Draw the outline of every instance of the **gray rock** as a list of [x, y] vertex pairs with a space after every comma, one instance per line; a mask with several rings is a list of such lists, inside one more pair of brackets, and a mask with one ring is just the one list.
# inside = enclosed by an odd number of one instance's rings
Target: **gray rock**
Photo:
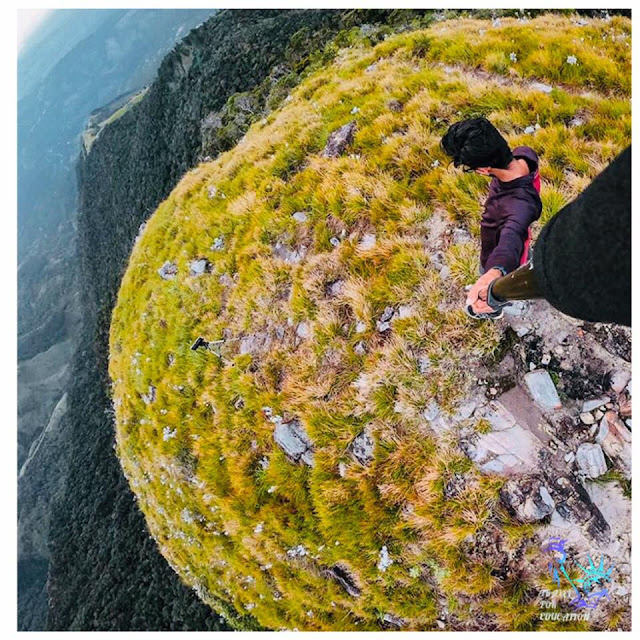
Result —
[[590, 412], [580, 413], [580, 418], [583, 423], [589, 425], [593, 424], [595, 422], [595, 418]]
[[393, 316], [395, 311], [394, 307], [390, 306], [386, 306], [383, 313], [380, 318], [381, 323], [382, 322], [386, 322], [392, 319]]
[[365, 430], [358, 435], [352, 442], [349, 448], [350, 451], [353, 455], [361, 464], [366, 465], [374, 460], [375, 442], [372, 436]]
[[397, 310], [395, 317], [399, 319], [405, 319], [414, 316], [414, 308], [410, 305], [400, 305]]
[[301, 338], [305, 339], [311, 336], [311, 330], [310, 325], [306, 322], [302, 322], [297, 325], [296, 331], [296, 335]]
[[367, 326], [365, 322], [359, 321], [356, 325], [355, 329], [356, 333], [362, 333], [367, 330]]
[[555, 508], [555, 503], [546, 487], [538, 478], [532, 477], [514, 478], [508, 480], [500, 490], [500, 499], [510, 512], [520, 521], [524, 523], [530, 523], [538, 521], [552, 514]]
[[343, 289], [344, 285], [344, 280], [338, 279], [329, 284], [327, 288], [329, 295], [334, 297], [340, 295]]
[[226, 273], [224, 273], [220, 275], [218, 279], [221, 284], [226, 287], [230, 287], [234, 285], [234, 280]]
[[445, 265], [445, 257], [443, 251], [435, 251], [430, 257], [431, 262], [437, 270], [441, 270]]
[[327, 570], [327, 575], [332, 578], [342, 586], [348, 594], [354, 597], [359, 597], [361, 594], [361, 590], [357, 585], [355, 580], [351, 574], [346, 569], [339, 565], [337, 565]]
[[218, 192], [217, 187], [215, 186], [209, 186], [208, 189], [208, 196], [210, 199], [215, 198]]
[[553, 88], [552, 86], [544, 83], [538, 82], [534, 82], [530, 84], [530, 88], [539, 91], [549, 94], [552, 92]]
[[143, 401], [146, 405], [148, 405], [154, 402], [156, 398], [156, 389], [157, 388], [150, 384], [148, 394], [141, 394], [141, 397]]
[[313, 444], [300, 422], [295, 419], [288, 422], [277, 421], [274, 433], [274, 440], [283, 450], [288, 456], [296, 462], [302, 462], [310, 466], [314, 466], [313, 453]]
[[260, 333], [251, 334], [242, 338], [240, 341], [240, 346], [239, 348], [240, 354], [253, 354], [265, 351], [270, 345], [271, 341], [267, 332], [258, 332]]
[[380, 572], [384, 572], [393, 564], [393, 560], [390, 558], [386, 544], [381, 549], [379, 555], [379, 561], [377, 566]]
[[442, 280], [448, 280], [451, 274], [451, 271], [448, 265], [444, 265], [446, 266], [443, 266], [439, 273], [440, 276]]
[[423, 417], [430, 422], [436, 419], [440, 413], [440, 409], [437, 403], [432, 399], [426, 409], [422, 413]]
[[306, 256], [306, 247], [304, 245], [297, 249], [293, 249], [278, 241], [273, 248], [273, 253], [279, 258], [290, 264], [297, 264]]
[[377, 321], [376, 326], [377, 326], [377, 330], [382, 333], [386, 331], [391, 327], [391, 323], [389, 322], [385, 322]]
[[178, 270], [176, 264], [169, 261], [166, 261], [158, 271], [159, 275], [166, 280], [170, 280], [175, 279]]
[[525, 374], [524, 379], [528, 390], [534, 402], [544, 409], [560, 409], [562, 406], [557, 391], [548, 371], [539, 369]]
[[400, 112], [403, 110], [403, 106], [402, 102], [396, 99], [394, 99], [387, 102], [387, 107], [393, 112]]
[[358, 245], [359, 250], [367, 250], [371, 249], [375, 246], [376, 242], [376, 234], [364, 234], [361, 240]]
[[596, 478], [607, 472], [607, 466], [602, 449], [599, 444], [589, 443], [582, 443], [578, 448], [576, 454], [576, 461], [581, 471], [589, 478]]
[[609, 410], [605, 414], [600, 423], [599, 429], [596, 436], [596, 442], [600, 444], [604, 452], [621, 470], [628, 479], [631, 475], [631, 433], [625, 424], [618, 417], [614, 411]]
[[601, 407], [610, 402], [610, 398], [607, 396], [602, 396], [602, 397], [586, 400], [584, 401], [581, 409], [581, 413], [585, 413], [590, 412]]
[[419, 370], [422, 375], [426, 374], [432, 366], [430, 358], [426, 354], [421, 354], [417, 360]]
[[365, 72], [368, 73], [374, 72], [377, 68], [377, 67], [376, 63], [374, 63], [365, 68]]
[[470, 400], [458, 406], [454, 415], [454, 420], [458, 421], [463, 420], [469, 419], [476, 409], [477, 404], [474, 400]]
[[334, 247], [335, 247], [339, 246], [340, 242], [341, 241], [337, 238], [335, 237], [331, 237], [329, 243]]
[[211, 271], [212, 264], [206, 259], [197, 259], [190, 262], [189, 265], [190, 270], [188, 275], [192, 276], [197, 277]]
[[363, 341], [359, 341], [354, 347], [354, 351], [357, 355], [361, 356], [366, 354], [367, 352], [365, 343]]
[[346, 149], [353, 141], [357, 126], [355, 121], [348, 123], [331, 133], [325, 148], [322, 153], [322, 157], [335, 158], [343, 154]]
[[460, 447], [469, 458], [476, 463], [482, 472], [511, 476], [534, 472], [538, 470], [540, 453], [542, 449], [542, 443], [533, 433], [519, 424], [513, 415], [499, 401], [490, 401], [488, 404], [476, 410], [476, 417], [486, 419], [492, 427], [490, 432], [464, 439], [459, 442]]
[[292, 213], [292, 218], [298, 222], [303, 222], [307, 221], [307, 216], [306, 212], [302, 211], [298, 211], [293, 214]]
[[610, 381], [609, 384], [611, 389], [616, 393], [620, 393], [624, 390], [631, 378], [631, 374], [628, 370], [618, 369], [611, 372], [609, 376]]
[[470, 242], [472, 238], [471, 234], [464, 228], [455, 228], [453, 231], [453, 244], [462, 244]]
[[396, 627], [401, 628], [406, 625], [406, 621], [402, 618], [399, 617], [392, 614], [386, 613], [383, 617], [383, 622]]
[[219, 236], [214, 239], [214, 242], [211, 248], [212, 250], [216, 251], [220, 251], [224, 249], [224, 238], [221, 236]]
[[527, 302], [523, 301], [514, 301], [507, 306], [505, 306], [503, 310], [506, 315], [514, 316], [518, 317], [524, 315], [528, 308]]

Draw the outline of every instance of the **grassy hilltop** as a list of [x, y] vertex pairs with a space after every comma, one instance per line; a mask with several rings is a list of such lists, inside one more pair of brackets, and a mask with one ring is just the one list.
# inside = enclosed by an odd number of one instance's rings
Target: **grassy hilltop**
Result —
[[[542, 629], [534, 596], [551, 581], [533, 541], [534, 527], [513, 522], [497, 500], [502, 478], [480, 474], [458, 448], [455, 434], [437, 435], [422, 416], [434, 399], [445, 412], [455, 413], [473, 383], [469, 365], [498, 351], [502, 336], [501, 324], [471, 322], [462, 311], [463, 286], [476, 281], [480, 211], [487, 185], [485, 178], [453, 169], [438, 144], [449, 123], [473, 115], [487, 115], [511, 143], [531, 145], [540, 155], [544, 222], [586, 186], [630, 141], [630, 20], [619, 17], [579, 25], [571, 18], [546, 15], [525, 22], [510, 18], [498, 22], [464, 19], [439, 22], [429, 29], [393, 35], [373, 47], [364, 29], [352, 31], [351, 45], [334, 52], [332, 63], [305, 79], [277, 111], [254, 126], [234, 149], [188, 173], [148, 222], [131, 255], [112, 320], [110, 365], [116, 420], [117, 453], [160, 550], [184, 581], [240, 628], [252, 617], [266, 628], [312, 630], [438, 629], [436, 620], [445, 610], [454, 628]], [[278, 422], [299, 424], [311, 442], [312, 462], [293, 462], [273, 439]], [[355, 121], [354, 140], [339, 158], [322, 155], [330, 133]], [[452, 230], [441, 258], [450, 275], [442, 279], [431, 239], [438, 224]], [[227, 337], [220, 356], [189, 348], [199, 334], [210, 340]], [[355, 439], [374, 442], [373, 454], [362, 463], [351, 454]], [[165, 281], [158, 272], [166, 261], [176, 264], [178, 274]], [[389, 306], [395, 310], [388, 329], [383, 327]], [[504, 563], [515, 569], [504, 579], [499, 572]], [[586, 629], [585, 622], [571, 622], [565, 628]], [[472, 242], [455, 241], [466, 230]], [[549, 94], [534, 82], [554, 85]], [[492, 556], [489, 537], [501, 552]], [[479, 431], [487, 424], [469, 419]], [[452, 478], [463, 479], [453, 492]]]

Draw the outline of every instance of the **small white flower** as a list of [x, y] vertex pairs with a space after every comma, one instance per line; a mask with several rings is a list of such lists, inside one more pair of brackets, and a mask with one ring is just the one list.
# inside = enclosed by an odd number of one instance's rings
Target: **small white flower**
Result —
[[380, 572], [385, 572], [387, 568], [393, 564], [393, 560], [389, 556], [388, 550], [385, 544], [382, 548], [379, 555], [379, 561], [377, 566]]
[[577, 63], [577, 59], [576, 57], [571, 55], [567, 57], [567, 63], [571, 65], [576, 65]]
[[438, 167], [440, 165], [439, 160], [436, 159], [431, 163], [431, 167], [434, 168]]
[[534, 132], [535, 130], [536, 129], [532, 126], [529, 126], [525, 128], [524, 133], [526, 134], [530, 134]]
[[262, 522], [260, 522], [254, 529], [254, 533], [258, 534], [262, 532], [263, 530], [264, 523]]
[[509, 57], [510, 57], [511, 62], [516, 62], [517, 60], [517, 56], [515, 52], [511, 52]]
[[274, 493], [276, 489], [276, 487], [275, 485], [270, 487], [268, 487], [270, 488], [266, 491], [270, 494]]
[[168, 441], [168, 440], [176, 437], [177, 433], [177, 429], [170, 430], [172, 429], [168, 426], [165, 426], [163, 430], [163, 439], [164, 441]]
[[360, 110], [359, 108], [354, 106], [350, 113], [353, 114], [355, 114], [359, 112]]

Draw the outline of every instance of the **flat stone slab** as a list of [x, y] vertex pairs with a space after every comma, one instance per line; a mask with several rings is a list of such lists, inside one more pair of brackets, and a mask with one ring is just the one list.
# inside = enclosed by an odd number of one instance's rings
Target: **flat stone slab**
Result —
[[529, 427], [534, 433], [538, 432], [541, 424], [545, 422], [544, 418], [542, 413], [527, 393], [522, 387], [516, 386], [502, 394], [498, 399], [504, 406], [515, 418], [517, 422], [523, 426]]
[[581, 413], [587, 413], [599, 408], [604, 405], [611, 401], [609, 396], [603, 396], [602, 397], [585, 400], [584, 401], [581, 409]]
[[474, 461], [483, 472], [511, 476], [535, 472], [539, 465], [539, 455], [543, 445], [539, 438], [526, 428], [519, 424], [513, 414], [508, 411], [499, 401], [492, 401], [476, 411], [476, 416], [486, 419], [492, 427], [491, 431], [475, 438], [461, 441], [460, 446], [469, 458]]
[[631, 477], [631, 433], [626, 425], [622, 422], [614, 411], [607, 411], [601, 421], [599, 427], [596, 437], [596, 441], [601, 447], [605, 454], [619, 467], [626, 477]]
[[296, 462], [301, 461], [309, 466], [313, 466], [314, 462], [313, 457], [313, 444], [300, 422], [296, 420], [285, 422], [278, 420], [274, 432], [274, 441], [283, 449], [286, 454]]
[[542, 369], [538, 369], [525, 374], [524, 379], [527, 388], [532, 398], [536, 404], [542, 408], [548, 410], [554, 410], [561, 409], [562, 405], [555, 386], [547, 370]]
[[576, 454], [576, 461], [581, 471], [589, 478], [596, 478], [606, 473], [607, 469], [606, 461], [601, 446], [596, 443], [590, 443], [586, 442], [581, 444], [578, 448]]

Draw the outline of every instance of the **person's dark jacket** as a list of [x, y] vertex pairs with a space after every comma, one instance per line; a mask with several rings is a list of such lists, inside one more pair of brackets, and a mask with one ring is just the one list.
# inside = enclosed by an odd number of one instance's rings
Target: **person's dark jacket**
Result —
[[628, 147], [592, 182], [586, 190], [554, 216], [542, 230], [533, 250], [533, 273], [543, 295], [552, 305], [565, 314], [588, 321], [611, 322], [631, 326], [631, 147]]
[[534, 150], [526, 146], [519, 146], [512, 150], [513, 158], [524, 158], [531, 169], [529, 174], [508, 182], [503, 182], [493, 177], [489, 186], [489, 191], [481, 221], [481, 251], [480, 262], [485, 272], [493, 267], [503, 267], [508, 273], [518, 268], [530, 225], [539, 218], [542, 210], [542, 203], [534, 183], [538, 170], [538, 156]]

